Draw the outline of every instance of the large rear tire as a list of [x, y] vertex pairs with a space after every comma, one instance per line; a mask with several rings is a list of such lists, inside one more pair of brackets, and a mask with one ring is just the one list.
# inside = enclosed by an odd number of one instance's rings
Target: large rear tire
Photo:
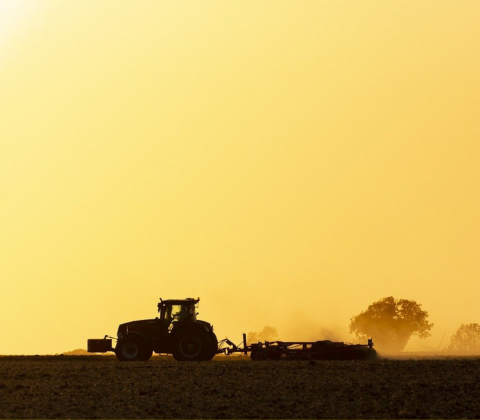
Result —
[[153, 352], [147, 345], [144, 340], [139, 337], [134, 336], [130, 337], [128, 336], [119, 340], [115, 348], [115, 352], [116, 356], [119, 361], [148, 361], [151, 357]]
[[175, 360], [180, 361], [198, 361], [205, 360], [206, 353], [211, 350], [211, 343], [206, 333], [198, 328], [191, 327], [182, 329], [176, 333], [173, 339], [173, 349], [172, 354]]
[[218, 341], [217, 337], [213, 331], [211, 331], [206, 334], [210, 343], [210, 348], [206, 353], [204, 359], [205, 361], [209, 361], [213, 359], [213, 357], [217, 354], [218, 346]]

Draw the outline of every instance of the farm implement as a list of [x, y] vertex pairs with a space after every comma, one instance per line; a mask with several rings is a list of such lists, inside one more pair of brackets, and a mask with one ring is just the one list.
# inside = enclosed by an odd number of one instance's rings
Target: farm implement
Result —
[[[236, 345], [228, 339], [220, 341], [218, 353], [223, 353], [227, 355], [235, 353], [239, 353], [250, 354], [251, 360], [278, 360], [282, 359], [291, 360], [306, 360], [310, 359], [319, 360], [371, 360], [375, 358], [377, 354], [373, 347], [373, 343], [372, 339], [368, 339], [368, 344], [353, 344], [342, 342], [335, 342], [327, 340], [305, 342], [301, 341], [292, 342], [282, 341], [269, 341], [254, 343], [247, 345], [245, 333], [243, 336], [243, 342], [241, 346]], [[226, 345], [230, 347], [223, 347]]]
[[[196, 318], [199, 299], [184, 299], [162, 300], [157, 304], [159, 314], [158, 318], [127, 322], [118, 327], [117, 338], [106, 336], [102, 339], [88, 339], [88, 352], [101, 353], [112, 351], [120, 361], [148, 361], [154, 352], [160, 354], [170, 354], [178, 361], [208, 361], [218, 354], [230, 355], [236, 353], [250, 354], [252, 360], [306, 359], [327, 360], [365, 360], [375, 358], [376, 352], [373, 348], [373, 343], [371, 339], [365, 345], [340, 342], [333, 342], [328, 340], [309, 342], [268, 341], [248, 344], [244, 333], [242, 345], [236, 345], [228, 339], [218, 341], [211, 324]], [[112, 340], [117, 340], [114, 348]]]

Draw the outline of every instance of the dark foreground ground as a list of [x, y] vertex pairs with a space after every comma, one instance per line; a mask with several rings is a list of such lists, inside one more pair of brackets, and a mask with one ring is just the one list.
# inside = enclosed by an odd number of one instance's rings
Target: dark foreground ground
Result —
[[0, 357], [0, 418], [195, 418], [459, 418], [480, 418], [480, 359], [348, 361], [257, 361], [218, 358], [211, 362], [191, 363], [180, 363], [167, 359], [154, 358], [151, 362], [119, 363], [112, 357], [35, 357]]

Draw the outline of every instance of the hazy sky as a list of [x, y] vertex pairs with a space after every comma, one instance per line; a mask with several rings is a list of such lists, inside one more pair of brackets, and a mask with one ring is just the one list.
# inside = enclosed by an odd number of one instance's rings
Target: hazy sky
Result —
[[406, 350], [437, 350], [445, 333], [444, 346], [461, 323], [480, 322], [479, 296], [480, 290], [480, 3], [476, 1], [317, 1], [250, 1], [0, 0], [0, 318], [2, 325], [1, 354], [45, 354], [86, 347], [86, 339], [116, 334], [118, 323], [155, 316], [158, 298], [201, 297], [200, 317], [214, 324], [218, 337], [240, 341], [242, 332], [261, 330], [266, 324], [277, 327], [281, 339], [354, 339], [348, 333], [349, 320], [374, 301], [387, 296], [417, 300], [435, 325], [430, 340], [412, 341]]

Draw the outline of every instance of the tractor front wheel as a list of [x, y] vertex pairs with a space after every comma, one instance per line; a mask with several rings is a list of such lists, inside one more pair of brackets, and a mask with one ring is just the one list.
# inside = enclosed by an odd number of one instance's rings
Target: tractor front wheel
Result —
[[140, 337], [127, 337], [119, 340], [115, 348], [115, 353], [118, 360], [123, 361], [148, 361], [151, 357], [153, 352]]

